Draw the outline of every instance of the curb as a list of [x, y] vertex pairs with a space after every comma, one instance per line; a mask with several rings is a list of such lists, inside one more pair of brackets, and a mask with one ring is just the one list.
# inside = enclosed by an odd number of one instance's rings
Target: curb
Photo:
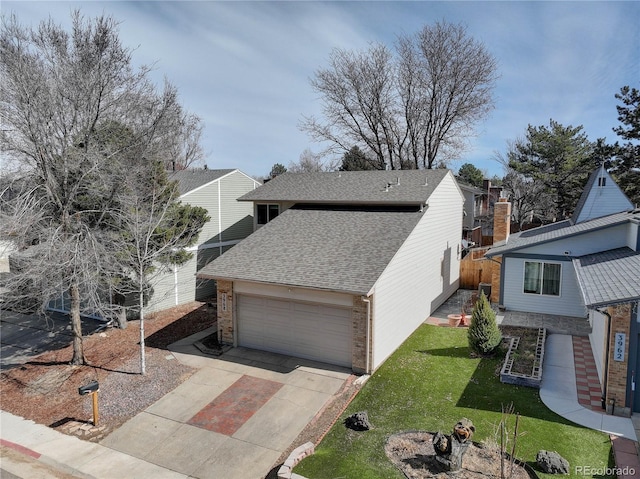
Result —
[[86, 474], [74, 468], [61, 463], [47, 456], [44, 456], [36, 451], [8, 440], [0, 438], [0, 446], [2, 446], [17, 452], [23, 455], [31, 458], [62, 473], [67, 474], [82, 479], [96, 479], [94, 476]]

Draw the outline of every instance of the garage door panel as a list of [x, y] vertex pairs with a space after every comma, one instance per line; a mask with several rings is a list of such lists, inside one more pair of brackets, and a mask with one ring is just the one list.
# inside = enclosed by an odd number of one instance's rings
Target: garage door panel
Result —
[[237, 295], [237, 309], [239, 344], [245, 346], [347, 366], [351, 366], [351, 314], [349, 309], [320, 304], [298, 302], [242, 295]]

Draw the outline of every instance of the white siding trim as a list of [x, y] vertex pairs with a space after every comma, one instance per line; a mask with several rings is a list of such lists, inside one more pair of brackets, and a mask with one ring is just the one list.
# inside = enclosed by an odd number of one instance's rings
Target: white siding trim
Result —
[[248, 175], [237, 169], [236, 169], [218, 178], [182, 194], [180, 197], [181, 199], [188, 195], [206, 187], [216, 182], [220, 182], [223, 179], [227, 177], [236, 173], [240, 174], [248, 178], [254, 182], [254, 189], [262, 185], [258, 181]]
[[222, 255], [222, 248], [235, 245], [243, 240], [237, 239], [239, 240], [232, 240], [220, 242], [212, 243], [204, 243], [199, 245], [186, 248], [186, 251], [191, 252], [202, 250], [212, 249], [216, 248], [220, 248], [221, 253]]
[[173, 271], [174, 281], [174, 288], [175, 304], [176, 306], [179, 304], [179, 300], [178, 279], [178, 266], [174, 265]]

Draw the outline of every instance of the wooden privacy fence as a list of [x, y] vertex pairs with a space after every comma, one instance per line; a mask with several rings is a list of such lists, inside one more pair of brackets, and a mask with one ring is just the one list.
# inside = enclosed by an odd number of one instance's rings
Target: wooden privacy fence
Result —
[[480, 283], [491, 283], [492, 279], [492, 275], [493, 261], [484, 258], [484, 254], [489, 248], [474, 248], [460, 261], [460, 287], [466, 289], [472, 289], [477, 290]]

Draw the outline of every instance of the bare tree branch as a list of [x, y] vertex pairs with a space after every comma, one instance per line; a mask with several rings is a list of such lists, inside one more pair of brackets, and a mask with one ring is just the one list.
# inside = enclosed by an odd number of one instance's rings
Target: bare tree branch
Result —
[[473, 133], [474, 125], [486, 117], [493, 108], [492, 94], [497, 78], [497, 62], [481, 42], [469, 37], [464, 26], [441, 22], [424, 28], [415, 34], [399, 36], [394, 53], [382, 44], [373, 44], [366, 50], [359, 52], [337, 49], [332, 52], [329, 67], [319, 69], [311, 80], [311, 87], [322, 96], [324, 122], [312, 117], [304, 117], [299, 127], [315, 140], [331, 142], [341, 154], [357, 144], [369, 157], [376, 157], [378, 169], [411, 168], [429, 168], [446, 163], [459, 155], [466, 145], [466, 141]]

